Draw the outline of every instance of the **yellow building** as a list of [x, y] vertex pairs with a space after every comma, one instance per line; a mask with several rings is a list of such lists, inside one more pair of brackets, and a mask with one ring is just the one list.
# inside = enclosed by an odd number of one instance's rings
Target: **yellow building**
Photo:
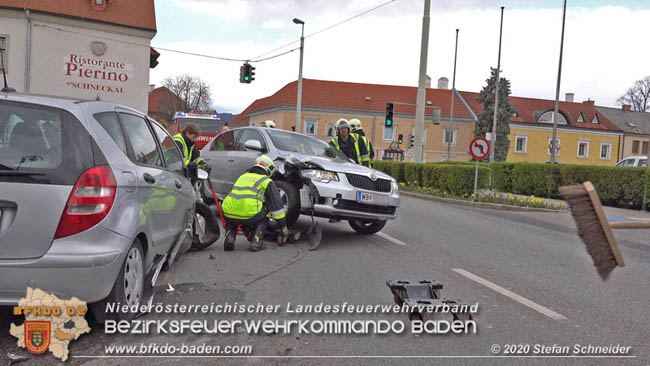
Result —
[[[620, 160], [620, 147], [624, 132], [595, 108], [593, 100], [580, 103], [573, 102], [573, 94], [567, 93], [566, 100], [559, 103], [559, 113], [557, 133], [558, 148], [555, 161], [566, 164], [595, 165], [613, 166]], [[550, 162], [551, 158], [550, 146], [553, 133], [553, 118], [555, 101], [551, 100], [516, 97], [510, 96], [509, 101], [516, 109], [517, 113], [511, 117], [509, 140], [510, 144], [506, 162]], [[483, 107], [475, 101], [478, 93], [461, 92], [465, 99], [474, 102], [471, 106], [478, 115]]]

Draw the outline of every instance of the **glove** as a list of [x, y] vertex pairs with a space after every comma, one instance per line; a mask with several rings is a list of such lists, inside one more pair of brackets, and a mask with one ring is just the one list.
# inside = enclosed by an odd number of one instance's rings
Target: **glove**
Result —
[[209, 175], [211, 171], [211, 166], [203, 161], [197, 165], [198, 167], [199, 168], [205, 170]]
[[289, 235], [289, 232], [287, 227], [285, 226], [283, 227], [282, 228], [282, 234], [286, 239]]

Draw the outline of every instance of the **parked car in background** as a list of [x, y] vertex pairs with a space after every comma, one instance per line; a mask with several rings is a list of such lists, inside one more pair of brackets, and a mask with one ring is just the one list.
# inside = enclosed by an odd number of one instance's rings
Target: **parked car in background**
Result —
[[133, 305], [143, 301], [145, 278], [165, 262], [170, 264], [191, 245], [190, 224], [193, 215], [194, 191], [186, 176], [181, 152], [162, 126], [136, 110], [107, 102], [78, 100], [0, 92], [0, 305], [16, 304], [25, 294], [26, 287], [39, 288], [63, 298], [75, 296], [92, 304], [103, 312], [101, 300]]
[[373, 234], [380, 231], [388, 221], [397, 218], [400, 201], [399, 186], [393, 178], [379, 171], [355, 164], [342, 153], [322, 141], [297, 133], [276, 129], [257, 127], [245, 127], [231, 130], [220, 134], [201, 150], [201, 155], [212, 167], [210, 178], [215, 189], [222, 198], [229, 193], [236, 179], [253, 165], [254, 161], [260, 154], [266, 154], [276, 161], [276, 172], [272, 177], [279, 189], [287, 214], [287, 221], [289, 226], [296, 222], [300, 214], [307, 214], [339, 220], [348, 220], [350, 225], [355, 231], [365, 234]]
[[647, 167], [647, 156], [630, 156], [618, 162], [615, 166], [618, 167]]

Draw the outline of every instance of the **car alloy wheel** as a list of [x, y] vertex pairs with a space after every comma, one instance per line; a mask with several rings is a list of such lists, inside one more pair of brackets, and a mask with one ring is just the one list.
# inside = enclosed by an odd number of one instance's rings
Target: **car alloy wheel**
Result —
[[129, 251], [126, 258], [124, 273], [124, 296], [129, 306], [136, 305], [140, 303], [143, 290], [143, 284], [144, 272], [140, 250], [134, 246]]

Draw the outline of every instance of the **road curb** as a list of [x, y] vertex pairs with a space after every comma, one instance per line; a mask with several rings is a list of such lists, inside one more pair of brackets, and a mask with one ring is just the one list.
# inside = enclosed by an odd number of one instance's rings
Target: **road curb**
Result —
[[400, 191], [400, 195], [404, 196], [427, 200], [437, 202], [451, 204], [461, 206], [494, 209], [506, 211], [540, 212], [551, 212], [556, 213], [569, 212], [565, 210], [556, 210], [540, 208], [515, 206], [481, 202], [476, 202], [438, 197], [410, 192]]

